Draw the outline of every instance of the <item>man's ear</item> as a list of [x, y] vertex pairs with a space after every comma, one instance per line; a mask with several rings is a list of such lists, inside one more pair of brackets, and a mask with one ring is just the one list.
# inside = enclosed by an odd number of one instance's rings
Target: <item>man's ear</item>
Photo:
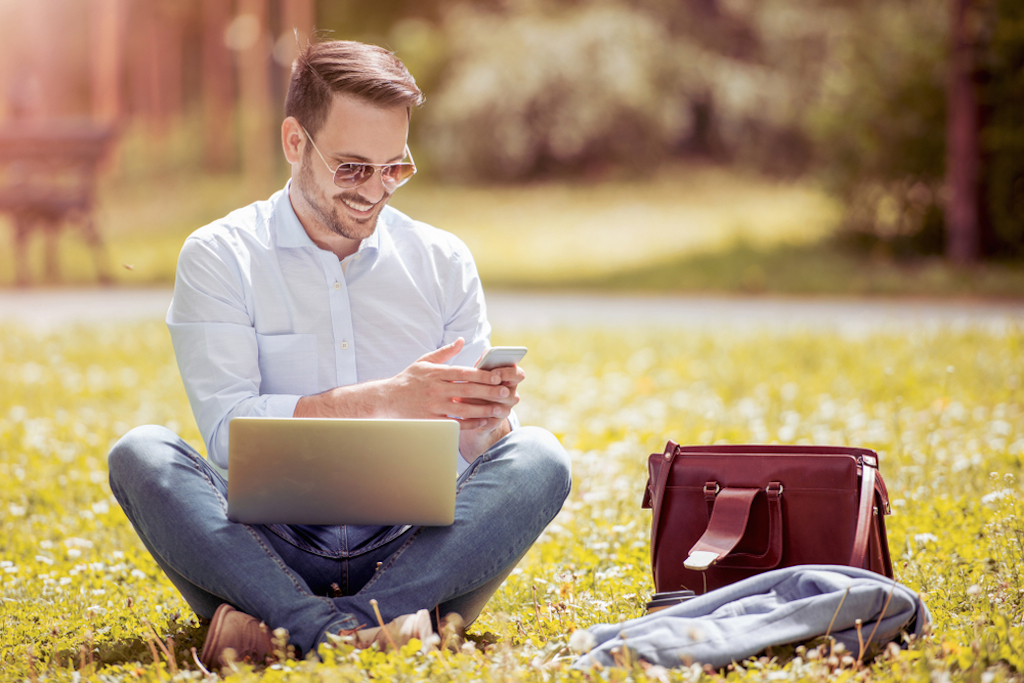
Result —
[[286, 117], [282, 123], [281, 133], [282, 135], [282, 144], [287, 161], [291, 164], [299, 163], [302, 157], [303, 147], [306, 141], [306, 135], [298, 121], [293, 117]]

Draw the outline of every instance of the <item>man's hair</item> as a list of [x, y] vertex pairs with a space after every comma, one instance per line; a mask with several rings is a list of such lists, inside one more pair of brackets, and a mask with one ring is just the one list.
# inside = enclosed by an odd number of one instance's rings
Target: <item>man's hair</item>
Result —
[[380, 47], [352, 41], [330, 41], [309, 44], [294, 61], [285, 104], [285, 115], [294, 117], [312, 134], [316, 134], [324, 123], [335, 94], [347, 94], [381, 107], [404, 106], [409, 109], [422, 103], [424, 98], [414, 79], [402, 62], [391, 52]]

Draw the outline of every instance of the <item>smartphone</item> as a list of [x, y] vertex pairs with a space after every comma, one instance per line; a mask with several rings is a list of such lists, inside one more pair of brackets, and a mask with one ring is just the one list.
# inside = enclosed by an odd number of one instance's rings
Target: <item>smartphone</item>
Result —
[[492, 370], [501, 367], [516, 365], [527, 353], [527, 348], [520, 346], [496, 346], [490, 348], [478, 362], [475, 367], [479, 369], [488, 370]]

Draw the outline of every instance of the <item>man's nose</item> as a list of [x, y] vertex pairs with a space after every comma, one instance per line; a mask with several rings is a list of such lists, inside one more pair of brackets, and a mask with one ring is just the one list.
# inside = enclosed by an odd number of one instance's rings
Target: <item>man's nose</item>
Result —
[[373, 174], [367, 182], [357, 188], [358, 193], [365, 199], [370, 202], [376, 204], [386, 195], [387, 191], [383, 184], [382, 169], [375, 169]]

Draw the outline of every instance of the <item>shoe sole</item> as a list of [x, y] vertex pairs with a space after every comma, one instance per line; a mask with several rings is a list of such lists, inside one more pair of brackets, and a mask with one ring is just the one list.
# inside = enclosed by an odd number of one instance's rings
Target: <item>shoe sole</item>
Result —
[[200, 657], [200, 661], [210, 670], [219, 665], [220, 654], [224, 648], [220, 643], [221, 639], [223, 622], [231, 612], [237, 611], [231, 605], [224, 603], [218, 607], [211, 621], [207, 636]]

